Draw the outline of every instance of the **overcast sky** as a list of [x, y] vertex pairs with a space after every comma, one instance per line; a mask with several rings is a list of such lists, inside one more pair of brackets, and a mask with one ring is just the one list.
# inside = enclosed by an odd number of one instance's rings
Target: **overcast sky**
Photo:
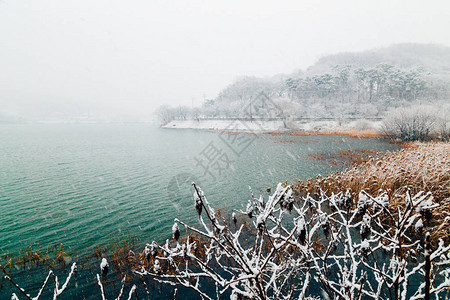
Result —
[[86, 113], [114, 115], [141, 116], [150, 115], [154, 107], [163, 104], [200, 104], [204, 97], [214, 98], [221, 89], [241, 75], [268, 76], [307, 68], [323, 55], [346, 51], [358, 51], [403, 42], [436, 43], [450, 46], [450, 5], [448, 0], [436, 1], [359, 1], [319, 1], [186, 1], [42, 0], [0, 0], [0, 113], [11, 113], [33, 118], [52, 118], [69, 117]]

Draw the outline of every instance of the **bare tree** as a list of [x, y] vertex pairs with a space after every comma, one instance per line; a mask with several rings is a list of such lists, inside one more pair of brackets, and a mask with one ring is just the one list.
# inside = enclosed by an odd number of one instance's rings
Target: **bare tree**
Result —
[[273, 100], [274, 104], [277, 106], [274, 110], [279, 114], [278, 118], [279, 116], [283, 121], [284, 127], [287, 128], [288, 126], [288, 120], [292, 118], [299, 117], [300, 117], [302, 112], [302, 108], [300, 104], [294, 102], [287, 98], [277, 98]]
[[423, 141], [428, 140], [435, 131], [437, 122], [437, 114], [436, 110], [428, 106], [415, 106], [407, 108], [400, 108], [395, 110], [388, 114], [383, 123], [383, 132], [394, 139], [399, 139], [405, 141]]
[[159, 119], [162, 125], [164, 125], [168, 123], [174, 119], [175, 117], [175, 115], [172, 108], [170, 106], [166, 105], [163, 105], [159, 107], [158, 108], [155, 112], [155, 113]]
[[[330, 299], [420, 299], [429, 294], [445, 293], [450, 287], [449, 256], [450, 247], [440, 240], [434, 252], [430, 243], [423, 249], [424, 241], [420, 239], [421, 233], [438, 204], [434, 203], [432, 195], [421, 192], [415, 196], [405, 195], [405, 207], [390, 209], [388, 195], [383, 193], [375, 197], [362, 192], [355, 204], [348, 192], [328, 197], [323, 193], [315, 199], [308, 196], [297, 202], [291, 187], [279, 184], [275, 192], [266, 200], [252, 196], [245, 211], [237, 210], [233, 213], [230, 224], [211, 207], [201, 189], [194, 184], [194, 203], [203, 229], [198, 229], [176, 219], [173, 228], [173, 235], [177, 245], [158, 245], [154, 242], [146, 248], [158, 249], [148, 256], [148, 262], [135, 272], [139, 275], [153, 278], [158, 282], [192, 289], [205, 299], [219, 298], [230, 293], [232, 299], [245, 298], [253, 299], [306, 298], [312, 285], [318, 285]], [[180, 232], [179, 225], [206, 241], [203, 246], [204, 254], [200, 249], [199, 242], [188, 237], [184, 242], [179, 242]], [[236, 212], [248, 217], [251, 225], [247, 227], [237, 219]], [[205, 279], [216, 287], [214, 294], [203, 288]], [[415, 280], [420, 282], [417, 276], [424, 278], [418, 287], [410, 284]]]

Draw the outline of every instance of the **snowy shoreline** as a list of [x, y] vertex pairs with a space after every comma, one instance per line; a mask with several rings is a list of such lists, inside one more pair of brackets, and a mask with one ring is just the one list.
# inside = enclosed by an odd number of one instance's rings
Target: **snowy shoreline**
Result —
[[310, 132], [331, 131], [338, 133], [350, 130], [363, 131], [371, 130], [374, 131], [381, 129], [381, 120], [377, 119], [330, 119], [325, 118], [321, 119], [313, 119], [295, 120], [287, 121], [286, 124], [282, 120], [276, 119], [266, 120], [250, 119], [212, 119], [190, 120], [173, 120], [160, 128], [173, 129], [189, 129], [212, 130], [221, 130], [235, 132], [277, 132], [300, 131]]

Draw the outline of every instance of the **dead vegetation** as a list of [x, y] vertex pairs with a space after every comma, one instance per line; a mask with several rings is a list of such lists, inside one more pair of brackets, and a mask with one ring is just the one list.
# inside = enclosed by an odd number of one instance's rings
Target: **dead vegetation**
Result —
[[317, 153], [308, 155], [309, 158], [313, 160], [324, 161], [328, 162], [332, 165], [351, 165], [360, 164], [367, 161], [374, 156], [381, 154], [377, 151], [366, 149], [361, 149], [359, 150], [343, 150], [338, 152], [326, 153]]
[[347, 136], [355, 138], [375, 138], [384, 136], [379, 132], [373, 129], [361, 130], [356, 128], [346, 127], [339, 127], [330, 129], [310, 130], [301, 130], [283, 131], [279, 131], [267, 132], [274, 136], [282, 135], [299, 136], [308, 136], [329, 135], [334, 135]]
[[13, 275], [21, 271], [36, 268], [52, 269], [64, 267], [69, 264], [76, 258], [77, 264], [80, 268], [85, 268], [90, 271], [95, 270], [96, 272], [98, 262], [104, 257], [108, 257], [113, 265], [117, 275], [120, 279], [125, 275], [130, 273], [131, 265], [127, 264], [130, 251], [139, 248], [137, 237], [128, 233], [116, 236], [110, 236], [108, 245], [102, 246], [97, 246], [92, 251], [80, 257], [73, 258], [65, 251], [68, 251], [62, 242], [56, 243], [43, 248], [39, 243], [30, 245], [14, 253], [10, 251], [1, 255], [0, 260], [0, 289], [2, 286], [2, 280], [4, 280], [4, 276], [14, 277]]
[[394, 153], [388, 153], [382, 157], [374, 157], [365, 162], [341, 172], [334, 173], [326, 177], [318, 176], [314, 178], [295, 183], [295, 192], [300, 195], [310, 194], [317, 195], [322, 191], [329, 195], [347, 190], [355, 197], [361, 190], [373, 195], [385, 191], [392, 200], [391, 209], [396, 210], [397, 206], [405, 206], [405, 197], [400, 195], [413, 194], [423, 191], [432, 193], [436, 201], [440, 206], [433, 211], [433, 218], [430, 226], [432, 237], [440, 237], [450, 241], [450, 143], [412, 143], [406, 148]]
[[55, 267], [56, 265], [65, 264], [71, 260], [71, 257], [67, 254], [63, 243], [54, 243], [56, 244], [42, 248], [39, 244], [31, 245], [21, 250], [17, 253], [8, 252], [2, 255], [0, 259], [0, 267], [1, 275], [12, 275], [12, 268], [17, 269], [33, 267], [45, 265], [51, 268]]

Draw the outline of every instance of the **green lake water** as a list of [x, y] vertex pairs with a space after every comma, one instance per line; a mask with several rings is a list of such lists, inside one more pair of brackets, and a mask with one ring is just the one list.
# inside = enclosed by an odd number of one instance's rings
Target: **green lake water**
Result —
[[249, 195], [249, 185], [257, 192], [285, 180], [292, 182], [319, 174], [327, 174], [332, 170], [327, 161], [310, 160], [309, 154], [339, 151], [345, 149], [396, 150], [395, 146], [376, 139], [358, 139], [340, 136], [305, 136], [237, 135], [242, 137], [239, 144], [230, 137], [204, 131], [159, 129], [149, 124], [54, 124], [48, 125], [0, 125], [0, 251], [17, 250], [36, 242], [44, 245], [62, 241], [76, 253], [108, 241], [108, 237], [120, 233], [131, 233], [146, 240], [163, 240], [169, 236], [173, 218], [195, 219], [195, 211], [192, 206], [191, 180], [197, 180], [211, 203], [218, 208], [240, 207], [245, 205]]
[[37, 242], [44, 246], [59, 242], [63, 242], [69, 254], [75, 256], [91, 252], [97, 245], [107, 245], [111, 237], [126, 234], [133, 234], [143, 243], [154, 240], [163, 241], [170, 236], [174, 217], [196, 223], [196, 213], [193, 206], [191, 181], [196, 181], [201, 187], [212, 205], [225, 210], [244, 207], [249, 197], [249, 185], [257, 195], [281, 181], [293, 182], [320, 174], [325, 175], [342, 167], [332, 166], [326, 161], [311, 160], [310, 154], [333, 152], [349, 149], [396, 150], [396, 146], [377, 139], [358, 139], [341, 136], [273, 136], [265, 134], [247, 134], [231, 135], [203, 131], [161, 129], [149, 124], [26, 124], [26, 125], [0, 125], [0, 252], [17, 251]]

